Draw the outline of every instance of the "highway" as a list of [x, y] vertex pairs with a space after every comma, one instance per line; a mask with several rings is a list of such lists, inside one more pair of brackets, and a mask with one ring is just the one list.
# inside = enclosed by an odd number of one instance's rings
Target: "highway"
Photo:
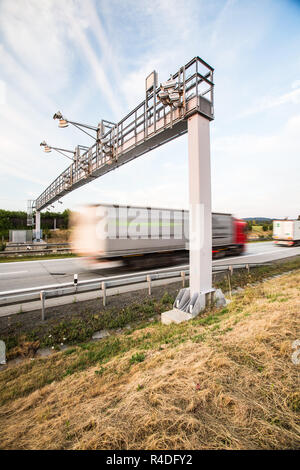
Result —
[[[0, 293], [4, 291], [48, 285], [62, 283], [72, 281], [75, 273], [78, 274], [79, 280], [90, 279], [115, 275], [128, 272], [125, 268], [108, 268], [95, 271], [88, 271], [84, 268], [83, 259], [77, 258], [67, 258], [63, 259], [43, 260], [16, 262], [0, 263]], [[213, 261], [213, 266], [224, 265], [265, 262], [286, 258], [300, 254], [300, 247], [282, 247], [276, 246], [271, 242], [259, 242], [247, 244], [246, 251], [242, 256], [227, 257]]]

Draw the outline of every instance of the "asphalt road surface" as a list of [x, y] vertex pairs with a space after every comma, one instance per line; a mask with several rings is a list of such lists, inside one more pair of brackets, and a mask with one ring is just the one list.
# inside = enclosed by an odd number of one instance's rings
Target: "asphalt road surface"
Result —
[[[33, 287], [57, 284], [72, 281], [75, 273], [78, 274], [78, 280], [91, 279], [127, 273], [129, 271], [124, 268], [108, 268], [99, 270], [96, 272], [87, 271], [84, 266], [84, 259], [76, 258], [66, 258], [64, 259], [42, 260], [16, 262], [0, 263], [0, 292]], [[240, 256], [227, 257], [213, 261], [213, 265], [225, 265], [266, 262], [286, 258], [300, 254], [300, 247], [285, 247], [275, 246], [273, 242], [259, 242], [247, 244], [245, 253]], [[137, 270], [142, 272], [142, 269]]]

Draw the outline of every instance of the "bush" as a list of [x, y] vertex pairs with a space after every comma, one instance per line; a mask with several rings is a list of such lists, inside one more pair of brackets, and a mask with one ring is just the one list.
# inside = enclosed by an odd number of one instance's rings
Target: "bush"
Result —
[[168, 304], [172, 304], [174, 301], [173, 295], [172, 297], [168, 292], [165, 292], [163, 295], [162, 300], [161, 298], [161, 303], [164, 305]]
[[46, 237], [47, 237], [47, 239], [51, 238], [52, 235], [50, 230], [48, 228], [44, 228], [46, 229], [43, 229], [43, 236]]

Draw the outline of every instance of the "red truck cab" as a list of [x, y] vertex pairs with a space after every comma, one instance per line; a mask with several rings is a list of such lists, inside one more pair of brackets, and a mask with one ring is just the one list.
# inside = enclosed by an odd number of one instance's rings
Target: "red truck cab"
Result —
[[247, 242], [247, 224], [245, 221], [238, 219], [234, 218], [234, 229], [235, 227], [234, 233], [235, 231], [234, 238], [234, 243], [240, 247], [241, 248], [241, 252], [243, 252], [245, 247], [245, 243]]

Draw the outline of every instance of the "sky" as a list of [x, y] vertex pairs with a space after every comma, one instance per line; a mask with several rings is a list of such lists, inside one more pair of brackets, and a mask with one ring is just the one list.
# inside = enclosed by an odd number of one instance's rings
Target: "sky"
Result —
[[[144, 100], [145, 77], [155, 68], [160, 83], [194, 57], [199, 56], [215, 68], [215, 119], [211, 124], [212, 207], [215, 212], [229, 212], [238, 217], [297, 217], [300, 213], [300, 0], [89, 0], [0, 0], [0, 209], [26, 210], [27, 199], [34, 199], [68, 166], [69, 161], [56, 152], [44, 153], [38, 144], [44, 139], [52, 146], [74, 149], [77, 144], [90, 146], [94, 141], [72, 126], [61, 130], [51, 116], [59, 110], [70, 119], [96, 126], [101, 119], [117, 122]], [[188, 155], [187, 134], [150, 152], [65, 196], [52, 210], [76, 209], [79, 205], [100, 202], [179, 208], [188, 208]]]

